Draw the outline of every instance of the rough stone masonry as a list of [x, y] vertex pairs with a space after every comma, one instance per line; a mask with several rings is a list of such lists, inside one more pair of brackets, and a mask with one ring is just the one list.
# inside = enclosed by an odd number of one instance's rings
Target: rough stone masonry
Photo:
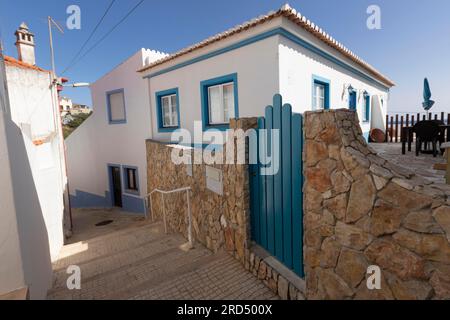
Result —
[[[346, 110], [325, 110], [305, 113], [305, 181], [304, 190], [305, 200], [304, 217], [305, 243], [304, 248], [306, 283], [306, 298], [311, 299], [450, 299], [450, 186], [433, 184], [404, 168], [392, 164], [377, 156], [363, 138], [356, 112]], [[378, 265], [381, 269], [381, 290], [368, 290], [366, 285], [367, 269], [368, 265]]]

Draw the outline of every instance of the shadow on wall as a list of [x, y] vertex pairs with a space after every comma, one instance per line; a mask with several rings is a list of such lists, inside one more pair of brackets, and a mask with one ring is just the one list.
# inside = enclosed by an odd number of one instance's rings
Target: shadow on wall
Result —
[[9, 153], [11, 165], [12, 183], [17, 219], [17, 223], [24, 274], [25, 284], [29, 287], [30, 299], [45, 299], [47, 291], [51, 286], [52, 272], [48, 234], [39, 200], [32, 173], [24, 140], [20, 129], [9, 117], [5, 117], [5, 123]]

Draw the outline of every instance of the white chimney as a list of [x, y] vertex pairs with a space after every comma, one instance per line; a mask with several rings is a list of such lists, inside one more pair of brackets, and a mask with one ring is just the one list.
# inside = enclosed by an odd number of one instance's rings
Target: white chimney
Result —
[[35, 53], [34, 34], [30, 32], [28, 26], [23, 22], [19, 27], [19, 29], [15, 32], [16, 38], [16, 42], [15, 44], [17, 48], [18, 52], [18, 59], [23, 62], [33, 65], [37, 64], [36, 63], [35, 58]]

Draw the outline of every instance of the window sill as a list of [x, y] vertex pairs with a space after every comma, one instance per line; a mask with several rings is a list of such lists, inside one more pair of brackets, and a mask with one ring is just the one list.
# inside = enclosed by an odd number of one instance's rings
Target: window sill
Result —
[[125, 194], [131, 195], [135, 195], [139, 196], [140, 194], [139, 190], [132, 190], [126, 189], [122, 192]]
[[126, 122], [126, 119], [122, 120], [109, 120], [109, 124], [126, 124], [127, 120]]
[[225, 130], [229, 129], [229, 124], [207, 124], [209, 125], [205, 125], [203, 129], [204, 131], [212, 129], [223, 131], [227, 131]]
[[158, 127], [158, 132], [173, 132], [181, 128], [178, 126], [174, 127]]

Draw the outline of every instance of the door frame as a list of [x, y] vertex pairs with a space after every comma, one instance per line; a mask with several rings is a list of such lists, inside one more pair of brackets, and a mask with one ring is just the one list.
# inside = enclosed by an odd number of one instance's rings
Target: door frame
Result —
[[114, 188], [112, 170], [114, 168], [118, 168], [119, 170], [120, 178], [121, 198], [122, 206], [123, 204], [123, 195], [122, 176], [122, 166], [118, 164], [112, 164], [108, 163], [107, 166], [109, 182], [109, 186], [110, 198], [111, 207], [115, 207], [115, 203]]

